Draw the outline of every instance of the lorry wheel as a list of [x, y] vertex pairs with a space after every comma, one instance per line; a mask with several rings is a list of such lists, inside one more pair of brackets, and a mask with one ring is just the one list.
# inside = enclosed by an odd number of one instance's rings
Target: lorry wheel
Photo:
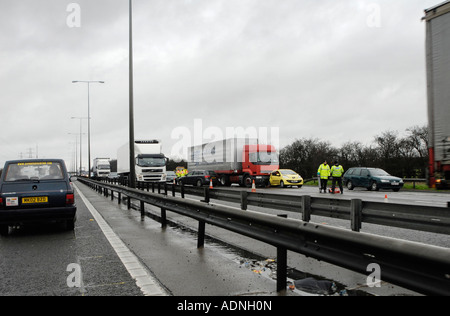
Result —
[[228, 176], [224, 175], [223, 174], [220, 178], [220, 184], [223, 186], [231, 186], [231, 182]]
[[251, 176], [248, 175], [244, 177], [243, 183], [245, 187], [250, 188], [252, 187], [252, 180]]

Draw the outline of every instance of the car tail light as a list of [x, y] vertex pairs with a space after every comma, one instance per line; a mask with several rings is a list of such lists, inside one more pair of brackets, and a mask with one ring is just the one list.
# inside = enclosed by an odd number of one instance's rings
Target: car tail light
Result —
[[205, 175], [205, 178], [208, 179], [212, 176], [209, 175]]
[[66, 205], [69, 205], [74, 204], [74, 194], [66, 194]]
[[0, 205], [3, 205], [3, 198], [0, 197]]

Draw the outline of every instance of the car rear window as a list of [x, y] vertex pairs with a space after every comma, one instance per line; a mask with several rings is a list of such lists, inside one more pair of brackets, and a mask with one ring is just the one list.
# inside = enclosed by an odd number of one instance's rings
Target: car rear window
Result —
[[8, 182], [18, 181], [35, 180], [46, 180], [65, 179], [62, 171], [63, 169], [59, 162], [44, 161], [42, 162], [21, 162], [10, 164], [8, 165], [5, 176], [5, 181]]

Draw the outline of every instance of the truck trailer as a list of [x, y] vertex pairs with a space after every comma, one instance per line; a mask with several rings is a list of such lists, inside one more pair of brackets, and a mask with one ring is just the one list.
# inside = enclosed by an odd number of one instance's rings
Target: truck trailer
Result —
[[226, 186], [236, 183], [242, 186], [251, 187], [254, 180], [256, 185], [263, 186], [268, 185], [271, 172], [279, 168], [279, 162], [278, 155], [275, 146], [259, 144], [257, 139], [239, 138], [232, 138], [194, 146], [188, 148], [188, 168], [189, 172], [200, 170], [214, 171], [218, 176], [220, 184]]
[[[167, 159], [162, 152], [162, 145], [160, 140], [136, 140], [134, 145], [135, 155], [135, 165], [134, 165], [137, 181], [153, 182], [166, 181], [166, 167]], [[124, 178], [128, 179], [130, 172], [130, 154], [129, 143], [127, 143], [118, 149], [117, 156], [117, 170], [119, 178]]]
[[94, 178], [100, 179], [109, 177], [109, 176], [111, 172], [110, 159], [108, 158], [95, 158], [93, 162], [93, 165], [92, 170]]
[[427, 76], [428, 108], [429, 134], [429, 186], [439, 188], [449, 188], [450, 182], [450, 0], [425, 10], [426, 32], [426, 54]]

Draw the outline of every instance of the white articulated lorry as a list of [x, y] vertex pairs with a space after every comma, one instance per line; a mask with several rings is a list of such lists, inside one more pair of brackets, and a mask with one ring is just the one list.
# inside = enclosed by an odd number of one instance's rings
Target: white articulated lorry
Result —
[[[135, 165], [134, 165], [137, 181], [155, 182], [160, 181], [166, 181], [166, 167], [167, 159], [162, 152], [162, 145], [160, 140], [136, 140], [134, 145], [135, 155]], [[127, 143], [118, 149], [117, 156], [117, 171], [120, 178], [128, 178], [130, 173], [130, 156], [129, 144]]]
[[94, 178], [106, 178], [110, 175], [111, 171], [110, 160], [109, 158], [95, 158], [93, 162], [93, 165], [92, 169]]

